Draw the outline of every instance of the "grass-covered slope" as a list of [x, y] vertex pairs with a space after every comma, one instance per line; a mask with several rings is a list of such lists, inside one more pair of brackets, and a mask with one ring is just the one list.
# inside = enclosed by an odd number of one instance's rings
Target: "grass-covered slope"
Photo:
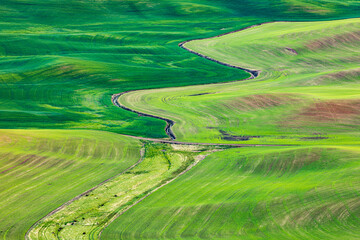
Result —
[[0, 239], [23, 239], [27, 230], [38, 220], [67, 201], [84, 192], [103, 181], [120, 173], [138, 161], [140, 157], [140, 142], [131, 138], [109, 133], [93, 131], [57, 130], [0, 130]]
[[248, 148], [234, 149], [216, 153], [209, 156], [190, 172], [152, 195], [123, 214], [103, 231], [101, 239], [277, 239], [358, 239], [360, 231], [359, 178], [358, 170], [360, 166], [359, 147], [314, 147]]
[[253, 143], [312, 144], [316, 141], [323, 144], [358, 143], [360, 118], [360, 65], [359, 51], [360, 47], [359, 18], [324, 22], [279, 22], [266, 24], [223, 36], [187, 42], [184, 46], [191, 50], [225, 63], [260, 71], [260, 75], [255, 79], [231, 83], [175, 88], [135, 91], [123, 95], [118, 99], [121, 104], [138, 111], [165, 117], [176, 121], [173, 130], [178, 140], [184, 141], [239, 142]]
[[139, 116], [112, 106], [110, 99], [111, 94], [128, 90], [188, 85], [235, 80], [246, 78], [247, 74], [237, 70], [224, 67], [197, 57], [178, 48], [177, 43], [200, 36], [210, 36], [215, 33], [222, 33], [256, 23], [273, 20], [300, 20], [341, 18], [358, 16], [359, 3], [354, 2], [311, 0], [313, 1], [280, 1], [270, 0], [258, 2], [246, 0], [217, 1], [199, 0], [186, 1], [172, 0], [144, 1], [122, 0], [89, 1], [77, 0], [2, 0], [0, 4], [0, 128], [75, 128], [98, 129], [151, 137], [164, 137], [164, 122]]
[[[249, 75], [239, 70], [228, 68], [198, 57], [177, 47], [179, 42], [201, 36], [208, 37], [262, 22], [277, 20], [317, 20], [359, 17], [359, 3], [355, 1], [291, 0], [283, 1], [269, 0], [256, 2], [248, 0], [215, 1], [203, 0], [159, 0], [155, 1], [113, 0], [90, 1], [80, 0], [1, 0], [0, 8], [0, 129], [20, 129], [16, 130], [0, 130], [0, 239], [21, 239], [30, 226], [60, 205], [134, 164], [140, 157], [140, 142], [130, 138], [104, 132], [87, 130], [101, 130], [152, 137], [165, 137], [163, 121], [148, 118], [114, 107], [111, 102], [111, 94], [130, 90], [191, 85], [244, 79]], [[314, 111], [310, 100], [315, 95], [324, 100], [339, 98], [355, 99], [357, 93], [356, 72], [350, 64], [359, 60], [350, 54], [341, 59], [335, 58], [331, 69], [324, 67], [342, 86], [328, 84], [329, 78], [318, 80], [327, 83], [326, 87], [311, 88], [296, 79], [291, 80], [279, 70], [263, 72], [261, 85], [254, 81], [248, 85], [234, 84], [192, 88], [187, 88], [169, 97], [164, 95], [167, 90], [154, 92], [172, 106], [159, 112], [156, 102], [150, 113], [169, 115], [176, 120], [177, 132], [181, 140], [200, 141], [220, 141], [227, 142], [244, 138], [260, 139], [256, 134], [266, 135], [267, 142], [281, 142], [310, 140], [324, 136], [330, 128], [328, 143], [347, 138], [351, 144], [355, 135], [348, 129], [356, 129], [357, 102], [341, 102], [350, 111], [340, 112], [340, 118], [325, 111], [325, 117], [332, 121], [313, 125], [319, 115], [307, 125], [297, 125], [297, 121], [284, 121], [296, 123], [294, 127], [283, 126], [272, 120], [289, 110], [294, 110], [294, 106], [279, 104], [284, 96], [267, 95], [255, 112], [245, 110], [259, 105], [257, 97], [248, 104], [245, 92], [258, 92], [263, 95], [262, 87], [274, 92], [285, 92], [285, 102], [294, 97], [289, 92], [295, 93], [295, 102], [311, 109], [300, 114], [306, 117]], [[346, 36], [346, 42], [340, 37], [340, 50], [336, 44], [331, 51], [344, 53], [354, 49], [353, 36]], [[110, 201], [115, 200], [108, 197], [112, 190], [117, 191], [119, 186], [115, 184], [112, 189], [106, 189], [91, 199]], [[80, 221], [83, 217], [67, 211], [70, 222], [64, 223], [68, 230], [76, 227], [73, 216]], [[147, 172], [139, 172], [132, 174], [141, 177], [148, 189], [152, 189]], [[165, 161], [158, 165], [148, 164], [145, 168], [157, 167], [167, 174]], [[297, 92], [306, 90], [308, 95], [300, 97], [310, 102], [297, 101]], [[336, 32], [343, 33], [352, 28], [349, 23], [344, 29], [340, 24]], [[234, 112], [232, 105], [239, 106], [239, 102], [245, 101], [245, 105]], [[103, 202], [93, 201], [88, 206], [102, 207]], [[304, 62], [304, 66], [313, 66], [319, 59]], [[328, 64], [326, 55], [319, 54], [324, 66]], [[127, 198], [142, 196], [144, 188]], [[93, 220], [85, 223], [97, 227], [96, 215]], [[320, 109], [327, 109], [330, 103], [320, 103]], [[63, 228], [64, 222], [60, 221], [53, 229]], [[170, 175], [158, 175], [159, 182]], [[336, 68], [340, 64], [346, 68], [345, 72]], [[26, 128], [41, 128], [47, 130], [22, 130]], [[245, 129], [237, 127], [244, 123], [248, 124]], [[81, 129], [85, 130], [51, 130], [47, 129]], [[295, 134], [288, 129], [300, 129]], [[314, 39], [321, 35], [314, 31]], [[239, 92], [245, 99], [238, 100]], [[272, 81], [277, 77], [284, 82]], [[259, 49], [249, 49], [257, 54]], [[180, 110], [184, 118], [178, 118]], [[128, 184], [129, 189], [138, 186]], [[324, 39], [326, 45], [333, 44]], [[284, 63], [294, 56], [288, 56]], [[299, 79], [305, 76], [301, 71]], [[216, 112], [224, 112], [220, 117]], [[271, 125], [258, 125], [266, 122]], [[96, 212], [97, 216], [107, 217]], [[86, 232], [91, 228], [86, 225]]]
[[142, 159], [137, 165], [120, 175], [113, 178], [105, 184], [99, 187], [90, 193], [85, 195], [51, 215], [43, 219], [32, 229], [28, 232], [27, 239], [50, 239], [54, 238], [61, 239], [99, 239], [99, 236], [104, 227], [114, 220], [132, 205], [136, 204], [148, 195], [160, 188], [190, 169], [205, 157], [213, 147], [180, 146], [178, 145], [146, 143], [144, 147]]

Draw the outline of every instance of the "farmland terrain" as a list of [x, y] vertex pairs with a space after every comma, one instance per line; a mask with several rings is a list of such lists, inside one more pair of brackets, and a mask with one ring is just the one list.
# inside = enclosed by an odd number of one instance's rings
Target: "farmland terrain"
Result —
[[360, 60], [359, 56], [360, 42], [360, 19], [341, 20], [315, 23], [296, 22], [278, 22], [261, 25], [223, 36], [187, 42], [184, 47], [218, 61], [235, 66], [240, 66], [260, 73], [256, 78], [228, 83], [160, 89], [134, 91], [121, 95], [118, 100], [124, 106], [137, 111], [165, 117], [174, 121], [173, 131], [179, 141], [200, 142], [238, 142], [272, 144], [313, 144], [317, 141], [321, 144], [358, 143], [360, 118]]
[[359, 234], [359, 153], [360, 97], [359, 93], [360, 5], [357, 1], [321, 0], [250, 1], [168, 0], [145, 1], [127, 0], [3, 0], [0, 4], [0, 222], [0, 239], [210, 239], [355, 239]]
[[358, 239], [360, 210], [359, 197], [359, 147], [349, 147], [333, 146], [329, 147], [313, 146], [311, 147], [285, 147], [233, 149], [212, 154], [205, 159], [187, 175], [166, 186], [126, 212], [118, 218], [103, 231], [101, 239], [288, 239]]
[[323, 1], [281, 1], [269, 0], [258, 2], [243, 0], [219, 1], [196, 0], [192, 1], [164, 0], [154, 1], [115, 0], [95, 1], [73, 0], [60, 1], [56, 0], [2, 0], [0, 7], [0, 57], [1, 80], [0, 99], [1, 103], [0, 128], [84, 129], [103, 130], [119, 133], [152, 137], [166, 137], [163, 131], [165, 123], [159, 120], [144, 117], [112, 106], [109, 95], [130, 90], [179, 86], [238, 80], [249, 77], [247, 73], [211, 62], [184, 51], [177, 46], [179, 42], [200, 37], [208, 37], [264, 22], [278, 20], [305, 21], [354, 17], [360, 12], [360, 5], [355, 0], [348, 3], [339, 0]]
[[0, 197], [1, 205], [0, 209], [1, 217], [0, 233], [3, 239], [23, 239], [26, 231], [38, 220], [59, 206], [105, 180], [123, 171], [138, 161], [140, 157], [141, 142], [131, 138], [105, 132], [69, 130], [1, 130], [0, 161]]
[[182, 46], [188, 50], [210, 60], [259, 72], [257, 77], [246, 81], [174, 88], [133, 91], [121, 95], [118, 100], [121, 105], [139, 112], [149, 113], [171, 119], [175, 122], [173, 129], [178, 141], [200, 142], [265, 144], [284, 143], [296, 146], [237, 149], [212, 154], [188, 175], [168, 185], [122, 215], [104, 230], [101, 239], [293, 239], [358, 239], [359, 230], [360, 209], [359, 200], [359, 155], [360, 95], [359, 52], [360, 46], [359, 19], [351, 19], [318, 23], [290, 22], [269, 23], [221, 36], [187, 42]]
[[164, 186], [188, 171], [206, 156], [212, 152], [219, 150], [215, 147], [196, 147], [179, 145], [159, 144], [147, 143], [144, 149], [143, 158], [137, 165], [88, 194], [85, 195], [56, 212], [43, 219], [31, 230], [27, 236], [30, 239], [50, 239], [54, 237], [62, 239], [98, 239], [102, 229], [124, 212], [155, 191]]

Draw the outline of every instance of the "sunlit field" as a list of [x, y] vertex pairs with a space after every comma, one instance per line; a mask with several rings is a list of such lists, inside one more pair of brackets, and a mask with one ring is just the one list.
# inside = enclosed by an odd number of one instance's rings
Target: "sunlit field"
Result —
[[360, 26], [360, 19], [351, 19], [338, 21], [301, 23], [282, 22], [266, 24], [223, 36], [201, 40], [191, 41], [185, 44], [187, 48], [228, 64], [259, 71], [259, 76], [254, 79], [221, 84], [137, 91], [125, 94], [119, 98], [119, 103], [142, 112], [165, 116], [175, 121], [173, 129], [178, 140], [196, 142], [229, 142], [295, 144], [336, 144], [340, 143], [358, 144], [360, 117], [360, 74], [359, 63], [360, 35], [358, 30]]
[[0, 200], [1, 204], [0, 211], [0, 236], [4, 239], [23, 239], [25, 233], [35, 222], [61, 205], [105, 180], [123, 171], [140, 160], [140, 141], [107, 132], [64, 130], [1, 130], [0, 159]]
[[213, 154], [204, 160], [189, 174], [168, 185], [122, 215], [102, 233], [102, 239], [340, 239], [358, 239], [359, 228], [360, 205], [358, 199], [359, 183], [359, 147], [325, 147], [314, 146], [310, 147], [293, 147], [233, 149]]
[[[0, 238], [8, 240], [28, 239], [245, 239], [356, 239], [359, 234], [359, 194], [360, 76], [360, 3], [356, 1], [324, 0], [251, 1], [247, 0], [212, 1], [208, 0], [93, 0], [1, 0], [0, 6]], [[175, 140], [169, 133], [169, 122], [175, 123], [171, 127]], [[254, 77], [246, 69], [259, 74]]]

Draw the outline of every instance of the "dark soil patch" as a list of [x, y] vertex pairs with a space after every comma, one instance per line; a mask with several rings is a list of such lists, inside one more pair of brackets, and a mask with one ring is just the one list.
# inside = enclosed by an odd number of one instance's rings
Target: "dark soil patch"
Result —
[[286, 46], [285, 50], [293, 55], [298, 55], [298, 52], [294, 49], [287, 47]]
[[259, 138], [262, 136], [256, 136], [242, 135], [238, 136], [236, 135], [232, 135], [222, 130], [219, 130], [219, 131], [222, 135], [222, 137], [220, 137], [224, 140], [233, 141], [247, 141], [252, 139], [253, 138]]
[[196, 94], [188, 95], [189, 96], [199, 96], [204, 95], [213, 94], [215, 93], [198, 93], [200, 94]]

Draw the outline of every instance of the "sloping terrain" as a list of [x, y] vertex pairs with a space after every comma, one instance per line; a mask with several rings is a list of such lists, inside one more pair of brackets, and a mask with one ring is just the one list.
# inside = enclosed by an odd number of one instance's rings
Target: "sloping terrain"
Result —
[[23, 239], [26, 232], [35, 222], [64, 203], [105, 180], [123, 171], [138, 161], [140, 157], [141, 142], [131, 138], [105, 132], [87, 131], [63, 130], [0, 130], [0, 139], [0, 235], [1, 239]]
[[115, 93], [129, 90], [189, 85], [236, 80], [245, 78], [249, 75], [237, 70], [224, 67], [197, 57], [178, 48], [177, 43], [185, 40], [222, 33], [264, 21], [293, 19], [302, 20], [354, 17], [359, 13], [359, 4], [355, 1], [348, 3], [341, 1], [280, 1], [270, 0], [258, 2], [246, 0], [217, 1], [201, 0], [184, 1], [174, 0], [143, 1], [125, 0], [86, 1], [82, 0], [2, 0], [0, 6], [0, 84], [0, 128], [12, 129], [31, 128], [59, 128], [63, 129], [76, 128], [100, 130], [151, 137], [166, 137], [163, 130], [165, 124], [161, 121], [139, 116], [112, 106], [109, 96]]
[[104, 230], [101, 239], [303, 239], [358, 239], [360, 231], [359, 174], [360, 161], [359, 156], [359, 147], [331, 147], [313, 146], [311, 147], [293, 147], [232, 149], [210, 155], [188, 174], [166, 186], [126, 212]]
[[270, 23], [222, 36], [187, 42], [184, 47], [220, 62], [259, 71], [259, 76], [250, 80], [219, 84], [186, 87], [135, 91], [123, 94], [119, 99], [120, 104], [137, 111], [165, 117], [174, 121], [173, 131], [179, 141], [204, 142], [239, 142], [268, 144], [272, 143], [305, 144], [312, 144], [316, 141], [321, 144], [358, 143], [360, 118], [359, 100], [360, 78], [358, 71], [360, 62], [359, 53], [360, 46], [359, 19], [349, 19], [336, 21], [303, 23], [282, 22]]
[[58, 239], [98, 239], [101, 232], [106, 226], [128, 209], [135, 205], [152, 193], [188, 171], [193, 167], [214, 149], [213, 147], [196, 147], [192, 150], [185, 146], [174, 146], [163, 144], [159, 144], [146, 143], [143, 151], [143, 155], [141, 160], [138, 164], [122, 174], [112, 179], [105, 184], [97, 188], [93, 191], [83, 196], [43, 219], [34, 226], [27, 235], [27, 239], [50, 239], [54, 237]]
[[[0, 239], [7, 239], [52, 239], [98, 239], [104, 227], [108, 226], [101, 236], [106, 239], [145, 238], [149, 239], [210, 238], [334, 238], [338, 237], [355, 238], [358, 234], [358, 192], [359, 82], [359, 19], [338, 20], [360, 16], [360, 3], [356, 1], [322, 0], [251, 1], [247, 0], [214, 1], [204, 0], [93, 0], [2, 0], [0, 4], [0, 212]], [[228, 146], [209, 146], [213, 143], [305, 145], [286, 148], [269, 145], [265, 148], [236, 149], [213, 153]], [[174, 120], [174, 134], [183, 145], [160, 143], [166, 138], [164, 121], [143, 115], [139, 112]], [[182, 41], [226, 33], [256, 24], [273, 21], [311, 21], [316, 20], [337, 20], [325, 22], [277, 22], [214, 38], [186, 42]], [[219, 63], [257, 70], [261, 74], [253, 80], [246, 71], [224, 66]], [[114, 94], [139, 89], [149, 90], [123, 93], [115, 107], [111, 101]], [[179, 47], [186, 48], [209, 59], [204, 59]], [[116, 107], [121, 105], [136, 110], [132, 112]], [[232, 82], [227, 84], [199, 85], [222, 82]], [[145, 138], [132, 138], [122, 133]]]

